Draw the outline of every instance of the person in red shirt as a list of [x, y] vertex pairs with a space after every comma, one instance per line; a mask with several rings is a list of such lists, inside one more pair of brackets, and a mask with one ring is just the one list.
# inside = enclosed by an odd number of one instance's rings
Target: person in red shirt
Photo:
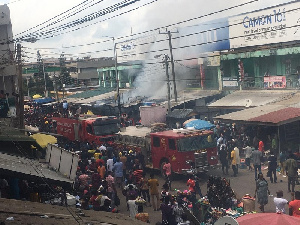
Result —
[[259, 143], [258, 148], [260, 152], [264, 153], [264, 144], [262, 140], [260, 140]]
[[289, 215], [292, 216], [299, 217], [300, 219], [300, 191], [296, 191], [294, 195], [295, 195], [295, 200], [293, 200], [288, 204], [289, 206]]
[[190, 177], [188, 181], [187, 182], [188, 190], [192, 192], [193, 193], [195, 193], [195, 181], [192, 174], [191, 176], [190, 174]]
[[92, 193], [92, 195], [89, 201], [89, 203], [93, 206], [93, 210], [98, 211], [100, 211], [100, 201], [98, 200], [98, 196], [99, 196], [96, 190], [93, 190]]
[[170, 162], [166, 162], [168, 163], [165, 163], [163, 167], [163, 171], [166, 181], [166, 182], [169, 186], [170, 191], [171, 189], [171, 184], [172, 178], [171, 180], [172, 171]]

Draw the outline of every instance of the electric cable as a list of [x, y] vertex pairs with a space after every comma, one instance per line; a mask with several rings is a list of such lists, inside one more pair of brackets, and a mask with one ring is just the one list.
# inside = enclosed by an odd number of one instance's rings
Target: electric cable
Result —
[[[90, 4], [89, 0], [86, 0], [81, 3], [61, 13], [49, 19], [44, 22], [26, 30], [20, 33], [16, 34], [16, 36], [18, 36], [24, 33], [34, 29], [47, 23], [54, 19], [55, 19], [73, 10], [82, 5], [84, 6], [88, 4]], [[94, 1], [96, 0], [91, 0]]]
[[[172, 37], [172, 39], [178, 39], [184, 37], [188, 37], [192, 35], [204, 33], [208, 31], [212, 31], [225, 28], [232, 26], [233, 26], [243, 23], [241, 22], [239, 23], [237, 23], [229, 25], [224, 26], [211, 29], [207, 30], [205, 30], [197, 32], [184, 35], [182, 35], [178, 37]], [[151, 42], [145, 42], [141, 44], [136, 45], [138, 46], [148, 44], [152, 44], [156, 42], [166, 41], [168, 39], [163, 39], [165, 40], [159, 40]], [[294, 9], [286, 11], [286, 13], [290, 12], [291, 11], [297, 10], [300, 8], [295, 8], [297, 9]], [[93, 43], [88, 43], [90, 44], [86, 44], [86, 45], [95, 44]], [[82, 46], [86, 46], [84, 45], [79, 45]], [[76, 46], [72, 46], [70, 47], [74, 47]], [[113, 49], [109, 49], [107, 50], [111, 50]], [[119, 39], [118, 37], [117, 39]], [[80, 54], [82, 54], [81, 52]]]
[[101, 16], [117, 11], [121, 9], [137, 2], [141, 0], [124, 0], [121, 2], [117, 3], [113, 5], [100, 10], [97, 12], [88, 15], [83, 17], [84, 18], [74, 20], [74, 21], [61, 25], [57, 26], [45, 31], [43, 31], [39, 33], [35, 32], [36, 33], [31, 33], [26, 36], [21, 37], [21, 39], [24, 38], [28, 37], [28, 36], [37, 38], [37, 39], [41, 37], [45, 34], [48, 35], [53, 36], [53, 33], [56, 33], [62, 30], [71, 28], [72, 27], [77, 26], [84, 23], [89, 22]]

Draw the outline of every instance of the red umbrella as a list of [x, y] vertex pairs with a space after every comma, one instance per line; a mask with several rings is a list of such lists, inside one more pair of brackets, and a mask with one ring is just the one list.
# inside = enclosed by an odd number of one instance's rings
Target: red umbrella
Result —
[[236, 219], [238, 221], [239, 225], [265, 225], [299, 225], [300, 223], [300, 218], [295, 217], [284, 214], [270, 213], [255, 213], [253, 214], [248, 214], [240, 217]]

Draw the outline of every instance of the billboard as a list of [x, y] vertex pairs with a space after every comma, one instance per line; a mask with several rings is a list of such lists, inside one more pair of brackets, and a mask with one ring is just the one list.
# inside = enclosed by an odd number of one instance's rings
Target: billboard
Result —
[[[179, 59], [188, 59], [201, 57], [205, 53], [229, 49], [229, 39], [228, 18], [204, 22], [197, 25], [175, 29], [171, 29], [172, 41], [172, 45], [174, 60]], [[132, 39], [117, 43], [117, 57], [118, 62], [124, 62], [140, 60], [154, 59], [156, 55], [166, 54], [170, 55], [168, 36], [165, 30], [160, 33], [158, 32], [149, 36], [141, 37], [136, 39]]]
[[137, 61], [141, 60], [142, 61], [147, 59], [151, 57], [149, 55], [152, 47], [156, 41], [156, 37], [154, 36], [150, 36], [146, 37], [142, 37], [134, 39], [131, 39], [120, 42], [116, 44], [117, 57], [117, 61], [120, 62], [124, 62]]
[[264, 79], [264, 88], [268, 89], [271, 88], [286, 88], [286, 77], [284, 76], [265, 76]]
[[230, 44], [230, 48], [235, 48], [252, 46], [269, 44], [274, 43], [287, 42], [291, 41], [300, 40], [300, 1], [278, 6], [262, 10], [244, 14], [237, 16], [229, 18], [229, 28]]
[[227, 77], [223, 77], [222, 80], [223, 87], [238, 87], [238, 79], [236, 78]]

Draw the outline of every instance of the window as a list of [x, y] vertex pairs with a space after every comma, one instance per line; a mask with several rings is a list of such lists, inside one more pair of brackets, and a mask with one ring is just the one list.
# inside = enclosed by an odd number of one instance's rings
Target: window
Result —
[[89, 123], [86, 128], [86, 130], [89, 134], [93, 134], [92, 129], [92, 127]]
[[170, 150], [176, 150], [176, 144], [174, 143], [176, 143], [175, 140], [176, 139], [168, 139], [169, 147]]
[[160, 147], [160, 138], [158, 137], [153, 137], [153, 146], [156, 147]]
[[208, 148], [216, 147], [216, 142], [212, 141], [214, 139], [210, 136], [212, 135], [206, 136], [202, 135], [204, 136], [198, 136], [183, 138], [178, 140], [178, 151], [183, 152], [189, 151], [193, 151], [200, 150]]

